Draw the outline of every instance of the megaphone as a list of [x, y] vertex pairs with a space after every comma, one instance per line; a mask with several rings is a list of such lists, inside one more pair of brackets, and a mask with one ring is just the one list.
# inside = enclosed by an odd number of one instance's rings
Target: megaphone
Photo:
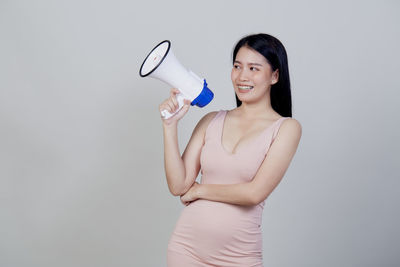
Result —
[[196, 74], [182, 66], [173, 53], [171, 49], [171, 43], [168, 39], [155, 46], [147, 56], [141, 66], [139, 73], [141, 77], [147, 77], [147, 76], [158, 79], [168, 84], [172, 87], [177, 88], [180, 92], [176, 97], [180, 107], [172, 114], [165, 110], [161, 111], [161, 116], [166, 119], [171, 117], [183, 107], [184, 99], [190, 100], [192, 106], [195, 105], [201, 107], [206, 106], [213, 98], [214, 94], [207, 86], [206, 80], [199, 77]]

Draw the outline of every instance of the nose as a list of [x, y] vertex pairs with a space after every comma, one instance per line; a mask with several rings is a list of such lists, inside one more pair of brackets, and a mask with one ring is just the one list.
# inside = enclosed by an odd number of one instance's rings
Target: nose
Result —
[[249, 80], [248, 75], [248, 71], [247, 73], [246, 69], [241, 69], [238, 76], [240, 82], [241, 81], [247, 81]]

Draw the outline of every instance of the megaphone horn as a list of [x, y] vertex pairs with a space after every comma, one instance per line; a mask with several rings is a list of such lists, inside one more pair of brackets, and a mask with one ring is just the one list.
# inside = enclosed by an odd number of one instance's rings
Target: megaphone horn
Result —
[[181, 92], [177, 96], [177, 100], [179, 104], [179, 108], [172, 114], [166, 110], [160, 111], [163, 118], [168, 119], [176, 113], [182, 108], [184, 103], [183, 100], [188, 98], [191, 102], [191, 106], [196, 105], [200, 107], [206, 106], [213, 98], [214, 94], [207, 86], [206, 80], [199, 77], [191, 71], [186, 69], [176, 58], [171, 49], [171, 43], [169, 40], [165, 40], [154, 47], [145, 59], [140, 68], [139, 73], [141, 77], [150, 77], [158, 79], [168, 84], [172, 87], [176, 88]]

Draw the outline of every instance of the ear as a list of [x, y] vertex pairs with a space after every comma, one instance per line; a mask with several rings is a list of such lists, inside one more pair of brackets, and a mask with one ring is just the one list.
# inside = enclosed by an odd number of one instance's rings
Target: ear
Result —
[[277, 69], [272, 73], [272, 77], [271, 84], [272, 85], [276, 84], [279, 80], [279, 69]]

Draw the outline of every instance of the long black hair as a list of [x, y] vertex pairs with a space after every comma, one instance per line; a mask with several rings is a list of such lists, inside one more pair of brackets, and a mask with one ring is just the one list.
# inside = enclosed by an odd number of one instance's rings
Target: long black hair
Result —
[[[248, 35], [239, 40], [233, 51], [233, 63], [235, 62], [236, 56], [240, 48], [244, 46], [254, 50], [263, 55], [271, 66], [273, 71], [279, 68], [278, 82], [271, 86], [271, 90], [270, 95], [272, 108], [283, 117], [292, 117], [291, 91], [290, 84], [288, 62], [286, 50], [281, 42], [276, 38], [270, 35], [261, 32], [260, 34]], [[239, 107], [242, 103], [236, 95], [236, 99], [237, 107]]]

